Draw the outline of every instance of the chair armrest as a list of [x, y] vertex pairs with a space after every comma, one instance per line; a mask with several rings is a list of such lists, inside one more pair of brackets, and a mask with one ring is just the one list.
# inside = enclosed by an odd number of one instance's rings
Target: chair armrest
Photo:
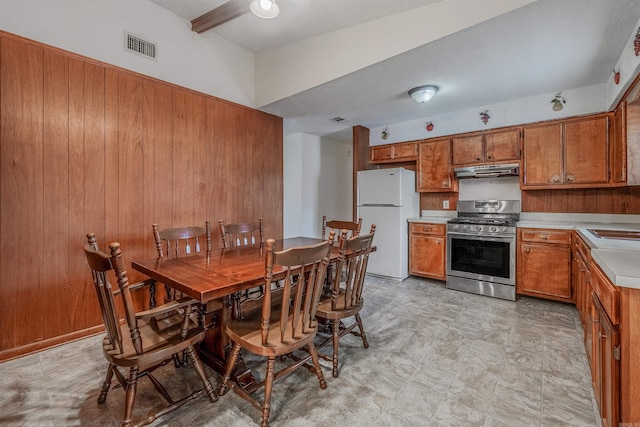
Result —
[[[166, 303], [160, 306], [147, 310], [136, 313], [136, 319], [148, 319], [154, 317], [162, 317], [174, 314], [177, 310], [194, 305], [198, 305], [199, 301], [187, 297], [179, 300], [174, 300]], [[188, 310], [186, 314], [190, 314]]]
[[[143, 281], [137, 282], [129, 285], [129, 289], [132, 291], [143, 288], [143, 287], [152, 285], [156, 283], [155, 279], [150, 278]], [[113, 294], [116, 295], [120, 294], [120, 289], [116, 289]]]

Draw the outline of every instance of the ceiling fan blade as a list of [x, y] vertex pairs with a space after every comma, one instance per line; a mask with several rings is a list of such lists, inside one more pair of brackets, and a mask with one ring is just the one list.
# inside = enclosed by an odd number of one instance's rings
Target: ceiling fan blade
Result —
[[192, 27], [192, 31], [199, 33], [199, 34], [236, 18], [249, 12], [249, 0], [231, 0], [218, 7], [196, 18], [191, 21]]

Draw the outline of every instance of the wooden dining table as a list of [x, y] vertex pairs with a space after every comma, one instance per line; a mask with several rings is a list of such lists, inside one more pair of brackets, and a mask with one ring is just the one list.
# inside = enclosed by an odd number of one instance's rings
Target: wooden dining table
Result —
[[[133, 260], [132, 268], [200, 302], [201, 306], [201, 319], [207, 331], [206, 337], [200, 345], [199, 352], [202, 360], [219, 373], [224, 373], [229, 343], [223, 327], [233, 318], [233, 296], [242, 291], [264, 283], [266, 250], [264, 244], [244, 247], [222, 248], [210, 251], [203, 251], [176, 258], [158, 258]], [[279, 251], [294, 247], [311, 245], [323, 242], [319, 238], [295, 237], [276, 241], [274, 249]], [[239, 360], [234, 373], [235, 381], [243, 387], [250, 387], [256, 382], [250, 370], [246, 368], [243, 361]], [[274, 265], [273, 276], [277, 280], [279, 274], [284, 274], [285, 269]], [[331, 261], [337, 260], [339, 254], [336, 246], [331, 255]]]

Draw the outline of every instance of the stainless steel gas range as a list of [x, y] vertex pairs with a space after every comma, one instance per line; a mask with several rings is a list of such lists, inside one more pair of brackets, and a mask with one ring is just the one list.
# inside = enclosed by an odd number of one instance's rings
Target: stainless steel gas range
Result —
[[516, 225], [520, 212], [520, 200], [486, 200], [482, 201], [458, 201], [458, 216], [447, 222], [447, 269], [446, 287], [452, 289], [516, 301], [515, 283], [516, 273]]

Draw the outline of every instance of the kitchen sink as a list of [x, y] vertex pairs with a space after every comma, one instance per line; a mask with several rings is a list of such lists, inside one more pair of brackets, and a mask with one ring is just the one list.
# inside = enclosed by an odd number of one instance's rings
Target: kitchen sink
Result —
[[628, 230], [616, 230], [594, 229], [588, 229], [593, 235], [599, 238], [608, 239], [638, 240], [640, 240], [640, 231]]

